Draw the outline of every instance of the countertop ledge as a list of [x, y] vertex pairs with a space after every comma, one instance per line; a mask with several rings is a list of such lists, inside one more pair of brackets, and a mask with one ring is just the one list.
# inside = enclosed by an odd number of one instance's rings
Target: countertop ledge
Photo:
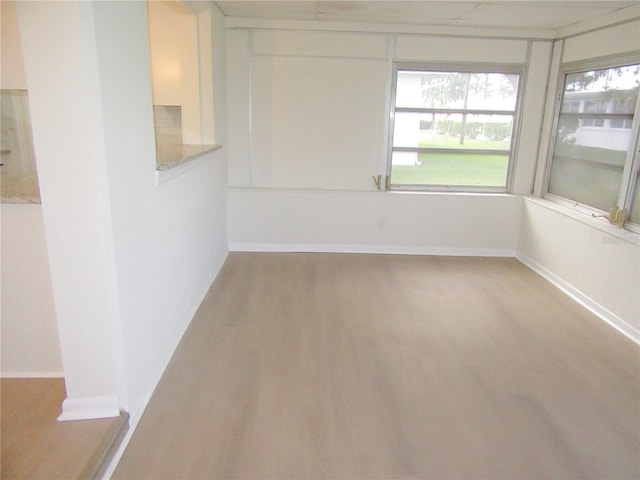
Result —
[[156, 156], [156, 170], [160, 171], [172, 169], [182, 164], [200, 157], [205, 154], [221, 149], [222, 145], [217, 144], [205, 145], [177, 144], [179, 145], [172, 145], [158, 146]]
[[41, 201], [39, 197], [30, 196], [21, 196], [3, 197], [0, 199], [0, 203], [7, 204], [41, 204]]

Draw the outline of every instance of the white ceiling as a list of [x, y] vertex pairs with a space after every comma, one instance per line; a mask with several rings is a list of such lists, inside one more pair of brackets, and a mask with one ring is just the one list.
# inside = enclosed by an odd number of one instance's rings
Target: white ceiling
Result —
[[252, 18], [388, 24], [411, 25], [426, 27], [464, 27], [530, 29], [557, 31], [610, 18], [615, 19], [625, 17], [638, 15], [639, 1], [557, 1], [551, 0], [543, 1], [493, 0], [459, 1], [455, 0], [443, 1], [384, 1], [380, 0], [338, 1], [269, 1], [222, 0], [215, 2], [226, 16]]

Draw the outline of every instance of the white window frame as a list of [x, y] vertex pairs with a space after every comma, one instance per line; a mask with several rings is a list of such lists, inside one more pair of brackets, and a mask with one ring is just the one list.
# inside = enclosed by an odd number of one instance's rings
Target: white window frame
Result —
[[[595, 207], [583, 204], [575, 201], [549, 192], [549, 186], [558, 125], [564, 92], [565, 83], [567, 75], [593, 70], [611, 68], [640, 63], [640, 51], [636, 53], [568, 63], [561, 65], [558, 76], [556, 101], [553, 116], [554, 120], [545, 171], [543, 197], [548, 200], [552, 201], [593, 217], [605, 217], [609, 213]], [[633, 197], [635, 181], [640, 165], [640, 95], [639, 93], [634, 112], [631, 130], [631, 141], [626, 154], [625, 162], [616, 206], [621, 210], [626, 208], [628, 220]], [[631, 223], [627, 221], [623, 227], [633, 232], [640, 233], [640, 224]]]
[[[389, 126], [387, 148], [387, 163], [386, 168], [387, 190], [418, 191], [492, 193], [511, 193], [516, 160], [515, 158], [520, 134], [521, 114], [524, 94], [525, 74], [525, 66], [521, 64], [475, 63], [429, 63], [393, 62], [392, 81], [389, 118]], [[500, 110], [484, 110], [466, 109], [471, 114], [513, 114], [513, 127], [508, 155], [508, 162], [505, 186], [444, 185], [420, 184], [391, 184], [392, 158], [394, 150], [393, 143], [396, 109], [401, 113], [415, 111], [420, 113], [421, 108], [396, 108], [397, 76], [399, 70], [406, 70], [430, 72], [498, 73], [515, 74], [519, 76], [515, 108], [513, 112], [504, 112]], [[488, 150], [473, 150], [469, 149], [468, 153], [486, 153]], [[417, 146], [415, 151], [419, 153], [429, 150]]]

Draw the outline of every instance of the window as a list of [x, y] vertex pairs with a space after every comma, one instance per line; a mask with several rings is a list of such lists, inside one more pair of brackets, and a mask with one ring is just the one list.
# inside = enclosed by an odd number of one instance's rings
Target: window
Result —
[[600, 211], [608, 212], [613, 208], [626, 209], [625, 216], [633, 223], [640, 224], [640, 207], [638, 197], [638, 163], [636, 149], [638, 134], [637, 116], [638, 110], [638, 93], [640, 82], [640, 66], [636, 58], [634, 63], [620, 63], [612, 65], [579, 66], [565, 70], [563, 74], [562, 92], [559, 103], [547, 191], [552, 197]]
[[516, 129], [521, 66], [437, 66], [423, 67], [397, 63], [394, 68], [394, 87], [392, 93], [391, 141], [387, 174], [391, 188], [475, 191], [508, 191], [511, 175], [514, 140]]

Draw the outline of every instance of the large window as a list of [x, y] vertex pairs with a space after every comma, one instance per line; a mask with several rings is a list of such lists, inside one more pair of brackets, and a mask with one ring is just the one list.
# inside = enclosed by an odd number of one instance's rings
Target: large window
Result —
[[394, 88], [392, 94], [391, 142], [387, 176], [390, 180], [390, 188], [450, 190], [508, 191], [510, 180], [518, 104], [521, 66], [431, 66], [427, 68], [413, 65], [397, 64], [394, 68]]
[[640, 82], [640, 67], [636, 57], [635, 62], [619, 61], [616, 65], [580, 66], [564, 70], [562, 93], [559, 102], [558, 111], [547, 192], [556, 199], [603, 212], [626, 210], [621, 215], [630, 222], [640, 224], [640, 207], [638, 197], [638, 165], [637, 152], [638, 130], [638, 93]]

